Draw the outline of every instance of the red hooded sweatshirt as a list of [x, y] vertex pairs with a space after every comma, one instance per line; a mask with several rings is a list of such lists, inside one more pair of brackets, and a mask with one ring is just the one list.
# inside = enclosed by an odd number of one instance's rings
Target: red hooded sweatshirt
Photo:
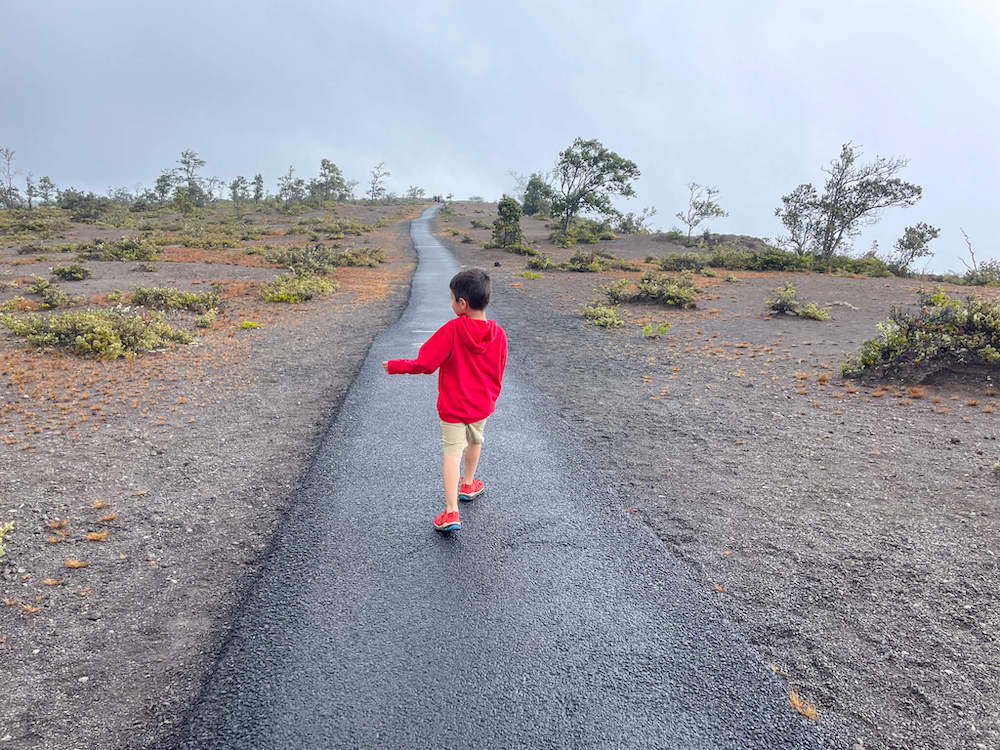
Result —
[[440, 417], [445, 422], [470, 424], [485, 418], [494, 412], [496, 400], [500, 393], [507, 359], [507, 339], [504, 330], [494, 320], [478, 320], [462, 315], [454, 318], [440, 328], [421, 346], [416, 359], [396, 359], [388, 361], [387, 367], [389, 374], [429, 374], [439, 369], [437, 409]]

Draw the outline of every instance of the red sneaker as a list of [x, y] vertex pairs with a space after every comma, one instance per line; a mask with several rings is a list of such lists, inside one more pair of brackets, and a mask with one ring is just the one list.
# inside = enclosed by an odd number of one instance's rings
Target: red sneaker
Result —
[[437, 531], [446, 531], [461, 530], [461, 525], [458, 511], [450, 512], [445, 511], [434, 518], [434, 526]]
[[460, 500], [469, 501], [474, 499], [483, 493], [485, 489], [483, 481], [475, 479], [472, 482], [467, 484], [463, 483], [460, 485], [458, 497]]

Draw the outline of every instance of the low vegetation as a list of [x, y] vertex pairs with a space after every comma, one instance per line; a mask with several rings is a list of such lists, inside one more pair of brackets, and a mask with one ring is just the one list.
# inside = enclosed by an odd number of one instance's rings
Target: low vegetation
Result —
[[590, 322], [601, 327], [610, 328], [616, 328], [624, 326], [624, 321], [617, 306], [609, 306], [595, 302], [584, 306], [580, 310], [580, 314]]
[[879, 377], [900, 376], [918, 380], [941, 370], [974, 367], [997, 368], [1000, 364], [1000, 299], [986, 300], [969, 297], [965, 301], [954, 299], [941, 290], [933, 292], [921, 291], [918, 295], [919, 304], [916, 311], [893, 307], [888, 318], [877, 325], [878, 336], [863, 343], [858, 353], [847, 360], [840, 368], [847, 377], [870, 375]]
[[124, 237], [118, 240], [111, 241], [99, 240], [77, 246], [75, 252], [80, 259], [89, 260], [132, 262], [153, 260], [159, 258], [160, 248], [146, 237]]
[[39, 295], [42, 300], [41, 306], [46, 309], [69, 307], [74, 304], [74, 300], [61, 290], [46, 279], [38, 276], [33, 276], [29, 289], [31, 293]]
[[563, 270], [582, 272], [601, 272], [613, 269], [632, 271], [638, 271], [638, 267], [623, 260], [606, 251], [597, 249], [590, 251], [577, 250], [566, 263], [560, 264], [559, 268]]
[[786, 282], [783, 286], [774, 290], [775, 297], [766, 301], [768, 309], [775, 314], [789, 314], [821, 321], [830, 319], [830, 306], [821, 307], [814, 302], [802, 302], [797, 299], [797, 290], [790, 282]]
[[876, 277], [884, 277], [894, 275], [885, 261], [870, 254], [862, 257], [835, 255], [821, 261], [811, 256], [771, 247], [757, 249], [727, 245], [720, 245], [711, 249], [670, 254], [662, 257], [648, 256], [645, 261], [658, 264], [663, 271], [691, 270], [698, 273], [707, 267], [727, 270], [812, 272], [852, 274]]
[[696, 307], [697, 289], [689, 272], [678, 277], [656, 272], [646, 272], [636, 285], [624, 278], [604, 290], [611, 304], [618, 304], [624, 302], [640, 302], [685, 308]]
[[273, 302], [298, 303], [327, 295], [336, 290], [339, 285], [335, 282], [313, 275], [292, 273], [280, 275], [262, 289], [261, 295], [266, 301]]
[[175, 288], [161, 287], [136, 287], [131, 294], [132, 303], [139, 306], [166, 309], [185, 309], [200, 313], [206, 313], [221, 306], [222, 302], [220, 295], [214, 292], [195, 293], [182, 291]]
[[353, 266], [358, 267], [376, 267], [387, 260], [383, 249], [369, 247], [341, 250], [328, 246], [318, 244], [310, 246], [293, 246], [271, 249], [264, 252], [265, 259], [288, 269], [299, 275], [320, 275], [329, 273], [337, 267]]
[[44, 315], [35, 313], [20, 317], [7, 314], [0, 315], [0, 322], [18, 336], [25, 338], [31, 347], [59, 347], [80, 355], [96, 355], [113, 360], [125, 355], [165, 348], [177, 343], [186, 344], [194, 340], [191, 334], [166, 324], [162, 313], [146, 315], [126, 310], [100, 310]]
[[577, 244], [595, 244], [601, 241], [612, 240], [616, 238], [609, 224], [588, 219], [575, 219], [565, 230], [559, 227], [548, 236], [550, 241], [563, 247], [570, 247]]
[[51, 269], [52, 274], [64, 281], [78, 281], [88, 279], [91, 275], [90, 270], [79, 264], [72, 264], [67, 266], [57, 267]]

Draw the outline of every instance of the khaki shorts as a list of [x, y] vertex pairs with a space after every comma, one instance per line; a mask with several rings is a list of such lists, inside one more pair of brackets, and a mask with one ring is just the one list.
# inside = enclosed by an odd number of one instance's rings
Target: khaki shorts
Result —
[[481, 445], [484, 441], [484, 426], [487, 419], [483, 419], [471, 424], [451, 423], [441, 420], [442, 437], [444, 454], [450, 454], [461, 453], [468, 443]]

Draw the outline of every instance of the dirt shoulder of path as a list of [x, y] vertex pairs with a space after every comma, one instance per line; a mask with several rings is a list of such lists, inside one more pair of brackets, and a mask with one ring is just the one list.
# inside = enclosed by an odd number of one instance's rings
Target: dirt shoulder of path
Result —
[[[1000, 692], [1000, 478], [993, 467], [1000, 459], [1000, 398], [994, 385], [1000, 373], [925, 383], [857, 383], [840, 378], [839, 365], [875, 332], [893, 304], [913, 305], [919, 281], [805, 274], [736, 272], [696, 277], [700, 299], [692, 311], [625, 304], [626, 327], [610, 331], [587, 324], [577, 312], [583, 304], [602, 299], [601, 287], [642, 272], [579, 273], [547, 270], [540, 279], [523, 277], [526, 257], [480, 247], [496, 214], [492, 204], [459, 203], [438, 222], [438, 233], [463, 264], [487, 268], [495, 282], [490, 312], [508, 332], [513, 366], [523, 367], [576, 433], [627, 509], [642, 518], [686, 564], [692, 578], [714, 594], [718, 607], [747, 634], [760, 656], [849, 748], [1000, 748], [996, 700]], [[789, 279], [803, 300], [833, 305], [833, 319], [825, 322], [766, 314], [765, 299]], [[600, 247], [642, 264], [645, 257], [684, 250], [648, 236], [616, 239]], [[527, 237], [559, 263], [574, 251], [547, 244], [544, 223], [523, 218]], [[641, 329], [647, 322], [672, 324], [666, 335], [647, 339]], [[960, 297], [971, 289], [945, 287]]]
[[[175, 745], [227, 632], [231, 618], [277, 526], [290, 507], [297, 484], [377, 333], [395, 320], [407, 300], [415, 261], [407, 222], [421, 207], [386, 207], [342, 206], [335, 216], [371, 224], [381, 217], [386, 224], [343, 243], [382, 247], [388, 261], [376, 268], [338, 268], [333, 275], [340, 288], [329, 298], [293, 305], [265, 303], [258, 290], [282, 270], [235, 249], [169, 247], [151, 271], [130, 263], [86, 262], [94, 277], [65, 288], [103, 307], [112, 290], [159, 284], [200, 292], [215, 282], [226, 303], [214, 325], [189, 346], [110, 362], [45, 351], [28, 351], [6, 330], [0, 331], [0, 391], [5, 395], [0, 417], [0, 522], [15, 522], [6, 538], [0, 606], [0, 748], [161, 748]], [[73, 258], [54, 255], [37, 262], [0, 250], [0, 270], [8, 280]], [[190, 329], [190, 314], [172, 313], [167, 318]], [[302, 243], [303, 238], [286, 235], [258, 242]], [[310, 215], [273, 220], [291, 226]], [[111, 239], [127, 232], [102, 230]], [[7, 299], [24, 288], [3, 291]], [[246, 320], [261, 327], [241, 328]]]

